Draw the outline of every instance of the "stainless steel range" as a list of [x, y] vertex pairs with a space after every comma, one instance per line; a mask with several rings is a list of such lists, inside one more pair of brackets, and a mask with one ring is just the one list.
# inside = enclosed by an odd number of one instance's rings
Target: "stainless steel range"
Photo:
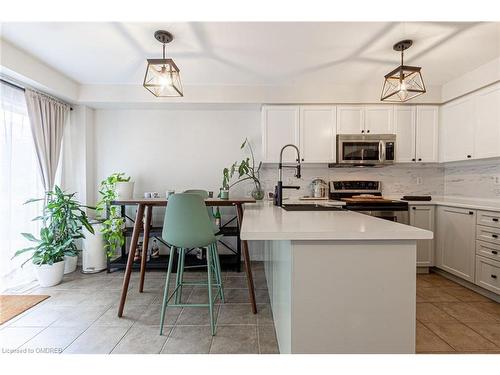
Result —
[[408, 203], [400, 201], [387, 199], [382, 196], [382, 185], [380, 181], [330, 181], [329, 184], [330, 191], [329, 196], [330, 199], [346, 201], [346, 209], [351, 210], [388, 220], [405, 224], [409, 224], [408, 211]]

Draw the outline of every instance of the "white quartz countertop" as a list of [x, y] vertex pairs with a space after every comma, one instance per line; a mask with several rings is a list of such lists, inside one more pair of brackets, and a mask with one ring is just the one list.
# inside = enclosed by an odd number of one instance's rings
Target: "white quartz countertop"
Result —
[[433, 239], [433, 232], [373, 217], [355, 212], [345, 210], [339, 211], [286, 211], [280, 207], [277, 207], [266, 201], [255, 204], [246, 204], [241, 231], [241, 239], [246, 240], [402, 240]]
[[[410, 205], [429, 205], [446, 206], [450, 206], [459, 208], [472, 209], [491, 211], [500, 212], [500, 200], [496, 200], [476, 198], [477, 199], [471, 198], [454, 197], [446, 196], [444, 197], [432, 197], [432, 201], [406, 201]], [[401, 200], [401, 197], [390, 196], [386, 198]]]

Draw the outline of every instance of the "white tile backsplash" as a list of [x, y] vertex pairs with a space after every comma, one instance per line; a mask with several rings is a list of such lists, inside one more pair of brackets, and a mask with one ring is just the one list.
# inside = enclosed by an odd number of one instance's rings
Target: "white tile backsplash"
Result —
[[490, 160], [481, 160], [456, 163], [450, 163], [445, 166], [444, 173], [444, 194], [447, 196], [452, 196], [472, 198], [491, 199], [500, 199], [500, 159], [492, 159]]
[[[284, 184], [289, 185], [298, 185], [302, 188], [299, 190], [288, 190], [284, 193], [288, 196], [302, 196], [311, 194], [311, 188], [310, 183], [314, 178], [319, 177], [326, 181], [337, 180], [378, 180], [382, 181], [382, 187], [384, 195], [398, 196], [416, 194], [442, 195], [444, 188], [444, 167], [436, 164], [400, 164], [378, 168], [328, 168], [323, 165], [314, 165], [304, 164], [302, 170], [302, 178], [299, 180], [293, 177], [295, 170], [285, 170], [284, 175]], [[263, 170], [261, 175], [265, 191], [272, 191], [276, 183], [278, 176], [276, 165], [267, 165]]]

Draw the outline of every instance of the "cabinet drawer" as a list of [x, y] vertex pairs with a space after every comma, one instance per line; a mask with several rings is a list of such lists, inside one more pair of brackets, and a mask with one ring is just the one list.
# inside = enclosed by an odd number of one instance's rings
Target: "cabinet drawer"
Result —
[[476, 258], [476, 263], [475, 284], [479, 286], [489, 290], [495, 293], [500, 294], [500, 262], [499, 262], [478, 256]]
[[500, 261], [500, 245], [497, 245], [477, 240], [476, 243], [476, 254], [484, 257], [492, 259], [498, 261]]
[[480, 225], [498, 228], [500, 228], [500, 213], [498, 212], [482, 211], [477, 211], [477, 224]]
[[487, 226], [478, 225], [477, 228], [476, 233], [476, 237], [479, 241], [480, 240], [500, 245], [500, 228], [486, 227]]

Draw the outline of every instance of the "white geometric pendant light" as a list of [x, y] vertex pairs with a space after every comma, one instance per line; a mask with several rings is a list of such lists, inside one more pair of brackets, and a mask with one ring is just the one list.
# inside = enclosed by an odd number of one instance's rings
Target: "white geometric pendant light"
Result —
[[147, 68], [143, 84], [145, 88], [157, 97], [183, 97], [183, 91], [180, 76], [180, 71], [172, 59], [165, 58], [165, 44], [171, 42], [173, 39], [173, 35], [166, 31], [160, 30], [155, 32], [154, 37], [163, 44], [163, 59], [147, 59]]
[[393, 46], [393, 49], [401, 52], [401, 65], [389, 73], [385, 75], [385, 79], [381, 96], [381, 101], [396, 102], [405, 102], [426, 92], [422, 76], [420, 72], [421, 67], [405, 66], [403, 60], [403, 51], [409, 48], [412, 44], [412, 40], [404, 40], [397, 43]]

